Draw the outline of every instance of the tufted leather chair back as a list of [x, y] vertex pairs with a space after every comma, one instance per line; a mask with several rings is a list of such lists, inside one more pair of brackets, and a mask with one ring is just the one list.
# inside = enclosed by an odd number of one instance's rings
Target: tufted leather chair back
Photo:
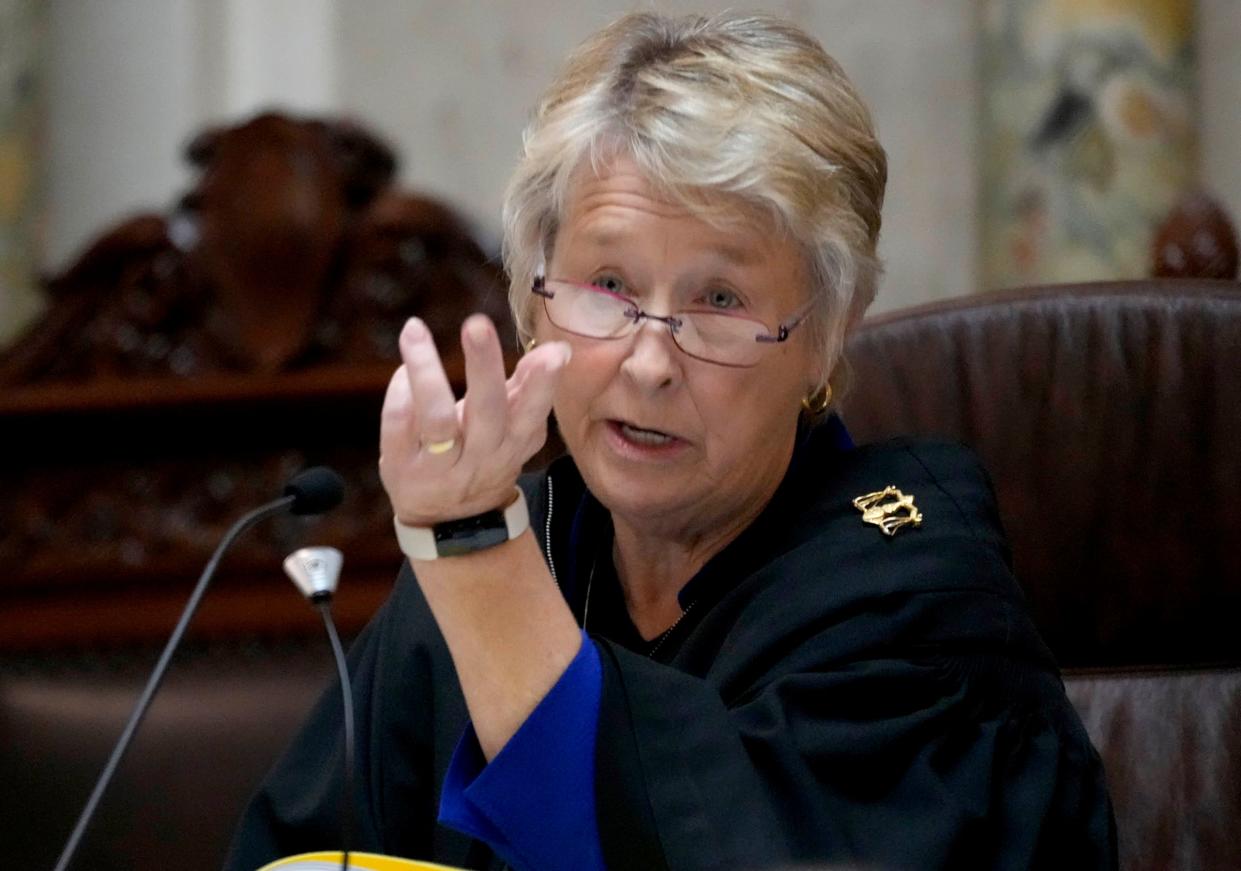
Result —
[[[267, 646], [213, 646], [181, 651], [109, 788], [71, 866], [74, 871], [151, 871], [174, 868], [184, 871], [214, 871], [222, 866], [237, 820], [251, 793], [336, 674], [325, 638]], [[4, 868], [52, 868], [145, 683], [159, 651], [145, 649], [93, 654], [56, 653], [0, 659], [0, 814]]]
[[879, 316], [861, 324], [846, 348], [854, 379], [840, 411], [858, 442], [902, 434], [940, 436], [967, 443], [980, 455], [992, 476], [1016, 569], [1039, 627], [1065, 669], [1069, 692], [1106, 764], [1117, 816], [1123, 869], [1241, 867], [1241, 557], [1241, 283], [1180, 280], [1110, 283], [1017, 290], [957, 299]]

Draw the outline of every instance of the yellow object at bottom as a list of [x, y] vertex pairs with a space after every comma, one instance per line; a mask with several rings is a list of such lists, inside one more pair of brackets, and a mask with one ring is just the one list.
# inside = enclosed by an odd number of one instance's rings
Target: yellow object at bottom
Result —
[[[348, 868], [354, 871], [462, 871], [454, 867], [427, 862], [368, 853], [350, 852]], [[259, 871], [341, 871], [342, 854], [339, 850], [300, 854], [280, 859], [262, 867]]]

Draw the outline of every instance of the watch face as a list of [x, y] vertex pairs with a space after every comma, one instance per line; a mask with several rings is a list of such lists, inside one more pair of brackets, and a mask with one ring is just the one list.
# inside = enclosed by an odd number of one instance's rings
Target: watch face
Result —
[[508, 541], [508, 531], [503, 512], [497, 510], [478, 515], [435, 525], [434, 530], [437, 552], [442, 557], [460, 555], [502, 544]]

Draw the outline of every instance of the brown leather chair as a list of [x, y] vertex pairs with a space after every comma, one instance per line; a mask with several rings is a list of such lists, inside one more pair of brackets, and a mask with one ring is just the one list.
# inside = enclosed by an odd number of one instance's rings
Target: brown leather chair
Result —
[[[75, 871], [216, 871], [221, 867], [236, 822], [248, 797], [336, 673], [325, 637], [273, 646], [214, 645], [180, 652], [82, 842], [71, 868]], [[156, 659], [158, 650], [90, 654], [69, 653], [7, 658], [0, 666], [0, 867], [50, 870], [78, 817]]]
[[1105, 762], [1117, 818], [1122, 869], [1241, 869], [1241, 555], [1241, 283], [1178, 280], [1096, 284], [1019, 290], [951, 300], [875, 317], [861, 325], [846, 350], [855, 375], [841, 413], [859, 443], [900, 434], [939, 436], [967, 443], [981, 456], [993, 479], [1015, 564], [1037, 622], [1065, 670], [1068, 691]]

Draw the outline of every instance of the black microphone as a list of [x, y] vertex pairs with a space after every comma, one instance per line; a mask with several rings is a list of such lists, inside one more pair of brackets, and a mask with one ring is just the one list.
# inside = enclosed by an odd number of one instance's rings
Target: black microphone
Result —
[[226, 533], [205, 567], [133, 711], [64, 847], [54, 871], [66, 871], [109, 783], [121, 761], [157, 691], [169, 664], [224, 554], [240, 534], [267, 517], [286, 510], [299, 515], [324, 513], [337, 505], [343, 500], [344, 486], [340, 475], [328, 467], [312, 467], [293, 477], [284, 489], [284, 495], [251, 511], [239, 519]]
[[284, 487], [283, 494], [295, 498], [289, 509], [294, 515], [310, 515], [324, 513], [334, 508], [341, 503], [344, 493], [344, 484], [339, 474], [329, 467], [318, 466], [304, 470], [292, 478]]

